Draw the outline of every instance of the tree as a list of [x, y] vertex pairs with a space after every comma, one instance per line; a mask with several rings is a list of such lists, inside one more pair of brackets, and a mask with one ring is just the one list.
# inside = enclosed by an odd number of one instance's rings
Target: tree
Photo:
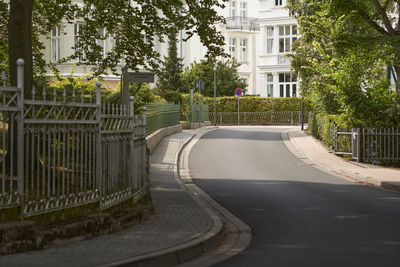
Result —
[[[381, 21], [384, 26], [385, 15], [377, 10], [381, 3], [374, 0], [361, 1], [355, 0], [346, 1], [332, 0], [323, 1], [311, 0], [288, 0], [288, 6], [291, 14], [296, 16], [301, 36], [294, 46], [295, 52], [292, 56], [292, 67], [298, 72], [301, 79], [301, 91], [310, 101], [315, 110], [325, 113], [340, 114], [347, 120], [363, 121], [370, 125], [392, 125], [398, 122], [399, 110], [395, 103], [399, 103], [399, 89], [396, 85], [396, 93], [390, 90], [385, 73], [387, 65], [391, 64], [395, 66], [400, 59], [395, 55], [396, 40], [389, 35], [383, 34], [384, 30], [390, 32], [390, 27], [379, 29], [373, 25]], [[384, 10], [389, 13], [395, 5], [393, 1], [385, 1]]]
[[176, 36], [177, 34], [176, 30], [172, 29], [168, 36], [169, 42], [168, 52], [168, 56], [164, 58], [163, 65], [159, 73], [158, 78], [157, 86], [161, 96], [165, 96], [166, 91], [173, 91], [184, 92], [184, 88], [182, 80], [183, 66], [181, 58], [178, 58], [177, 45], [177, 40]]
[[[328, 8], [329, 14], [347, 23], [347, 30], [341, 34], [341, 41], [351, 41], [355, 46], [363, 47], [373, 45], [377, 45], [391, 48], [386, 51], [391, 57], [391, 62], [398, 77], [400, 77], [400, 12], [400, 3], [396, 0], [351, 0], [347, 1], [335, 0], [322, 1], [310, 0], [303, 1], [299, 0], [288, 0], [288, 7], [292, 15], [301, 20], [303, 19], [304, 24], [308, 24], [307, 28], [312, 25], [307, 23], [307, 18], [311, 18], [319, 8], [321, 4]], [[396, 85], [397, 102], [400, 104], [400, 79], [398, 79]]]
[[[8, 27], [9, 66], [12, 85], [16, 84], [15, 62], [17, 58], [25, 58], [25, 94], [30, 92], [33, 73], [33, 66], [40, 66], [44, 68], [40, 55], [40, 49], [43, 45], [37, 40], [40, 34], [48, 34], [53, 27], [63, 21], [70, 23], [79, 20], [85, 24], [79, 31], [80, 38], [75, 47], [75, 53], [60, 62], [67, 61], [85, 55], [86, 60], [81, 64], [93, 65], [95, 75], [100, 75], [110, 68], [112, 72], [117, 73], [117, 66], [123, 58], [130, 69], [137, 70], [142, 66], [149, 69], [156, 69], [159, 62], [159, 55], [154, 49], [154, 44], [157, 39], [163, 40], [168, 29], [175, 28], [184, 31], [190, 38], [195, 32], [199, 35], [202, 42], [208, 49], [208, 55], [212, 56], [223, 55], [223, 38], [216, 30], [214, 24], [223, 20], [215, 11], [214, 7], [223, 7], [224, 0], [220, 1], [216, 0], [185, 1], [167, 0], [163, 1], [155, 0], [134, 1], [130, 0], [82, 0], [79, 6], [73, 0], [10, 0], [10, 4], [4, 2], [0, 5], [2, 18], [0, 28]], [[101, 47], [97, 41], [108, 38], [98, 29], [105, 29], [107, 33], [114, 34], [116, 41], [114, 49], [103, 56]]]
[[[217, 96], [233, 96], [236, 88], [241, 88], [245, 90], [246, 84], [241, 81], [238, 73], [238, 69], [240, 65], [235, 59], [231, 60], [221, 61], [217, 62], [216, 75], [216, 88]], [[214, 96], [214, 83], [213, 60], [201, 60], [200, 63], [195, 62], [191, 64], [191, 66], [185, 69], [183, 76], [183, 80], [188, 94], [190, 89], [196, 89], [196, 81], [200, 79], [204, 80], [205, 86], [202, 90], [202, 94], [206, 96]]]

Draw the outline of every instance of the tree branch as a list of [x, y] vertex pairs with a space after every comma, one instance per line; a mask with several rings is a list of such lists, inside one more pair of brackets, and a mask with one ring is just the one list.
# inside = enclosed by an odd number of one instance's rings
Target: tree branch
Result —
[[390, 1], [391, 0], [385, 0], [385, 2], [383, 8], [386, 13], [388, 5]]
[[386, 12], [381, 5], [380, 6], [379, 0], [373, 0], [373, 4], [374, 3], [376, 8], [378, 12], [381, 16], [384, 24], [389, 34], [389, 35], [394, 36], [396, 35], [396, 33], [390, 22]]
[[387, 31], [382, 27], [379, 25], [374, 21], [372, 19], [365, 11], [361, 10], [359, 10], [359, 13], [360, 15], [370, 26], [383, 35], [390, 35], [388, 31]]

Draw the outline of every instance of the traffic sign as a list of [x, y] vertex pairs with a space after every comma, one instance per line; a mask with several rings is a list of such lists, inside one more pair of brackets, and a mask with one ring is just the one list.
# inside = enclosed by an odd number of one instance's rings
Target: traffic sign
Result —
[[242, 94], [242, 90], [239, 88], [237, 88], [235, 92], [235, 93], [237, 96], [241, 96]]
[[200, 79], [201, 80], [197, 80], [196, 83], [196, 88], [200, 90], [204, 88], [204, 81]]

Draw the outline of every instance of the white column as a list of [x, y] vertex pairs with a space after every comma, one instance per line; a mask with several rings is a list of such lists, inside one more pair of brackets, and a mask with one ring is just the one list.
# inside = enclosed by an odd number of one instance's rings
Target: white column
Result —
[[279, 81], [279, 73], [277, 72], [273, 72], [274, 90], [273, 95], [274, 97], [278, 97], [280, 96]]

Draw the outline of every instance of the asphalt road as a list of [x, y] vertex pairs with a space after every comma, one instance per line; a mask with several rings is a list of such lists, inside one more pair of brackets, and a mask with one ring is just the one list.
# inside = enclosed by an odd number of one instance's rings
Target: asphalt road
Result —
[[194, 182], [219, 203], [245, 222], [252, 228], [252, 242], [246, 250], [230, 259], [214, 266], [339, 266], [400, 266], [400, 193], [388, 191], [360, 184], [328, 174], [306, 164], [302, 160], [295, 157], [286, 147], [281, 137], [281, 132], [288, 129], [273, 127], [237, 127], [217, 130], [205, 134], [193, 148], [189, 157], [189, 169]]

